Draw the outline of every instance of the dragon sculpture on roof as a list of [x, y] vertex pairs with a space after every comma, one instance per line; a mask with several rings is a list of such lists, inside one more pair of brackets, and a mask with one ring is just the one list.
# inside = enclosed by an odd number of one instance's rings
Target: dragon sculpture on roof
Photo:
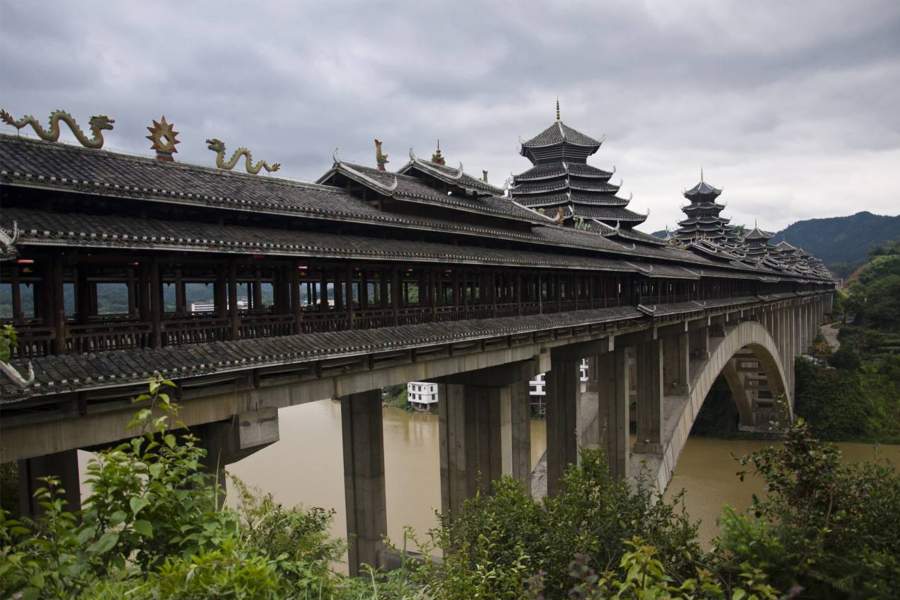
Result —
[[385, 165], [389, 162], [388, 155], [383, 153], [382, 148], [383, 141], [376, 139], [374, 141], [376, 152], [376, 161], [378, 170], [385, 171]]
[[93, 137], [88, 139], [72, 115], [67, 112], [60, 110], [53, 111], [49, 118], [49, 128], [45, 129], [35, 116], [27, 115], [16, 121], [5, 109], [0, 109], [0, 120], [7, 124], [20, 130], [30, 124], [40, 139], [51, 142], [57, 142], [60, 135], [60, 121], [68, 125], [74, 135], [83, 146], [94, 149], [101, 149], [104, 143], [103, 130], [113, 130], [114, 120], [105, 115], [96, 115], [91, 117], [89, 123]]
[[252, 153], [245, 147], [240, 147], [234, 152], [229, 160], [225, 162], [225, 145], [223, 141], [215, 138], [206, 140], [209, 149], [216, 152], [216, 165], [219, 169], [232, 170], [242, 155], [245, 159], [245, 167], [247, 172], [254, 175], [258, 174], [262, 168], [269, 172], [274, 172], [280, 169], [280, 163], [276, 163], [270, 164], [263, 160], [261, 160], [254, 164], [252, 160]]

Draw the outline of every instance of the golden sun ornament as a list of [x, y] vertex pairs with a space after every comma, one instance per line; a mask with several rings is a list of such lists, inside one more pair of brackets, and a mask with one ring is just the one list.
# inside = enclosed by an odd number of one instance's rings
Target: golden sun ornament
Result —
[[181, 143], [177, 138], [178, 132], [174, 130], [174, 124], [168, 123], [164, 115], [159, 121], [153, 120], [153, 125], [146, 128], [151, 134], [145, 137], [152, 142], [152, 147], [157, 153], [157, 159], [165, 161], [173, 161], [172, 154], [177, 153], [176, 144]]

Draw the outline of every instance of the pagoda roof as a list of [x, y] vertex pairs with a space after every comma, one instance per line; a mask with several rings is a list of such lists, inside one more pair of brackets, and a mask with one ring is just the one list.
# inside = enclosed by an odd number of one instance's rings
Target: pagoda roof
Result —
[[499, 196], [503, 194], [504, 190], [464, 172], [462, 163], [456, 168], [417, 158], [411, 149], [409, 162], [398, 170], [398, 174], [412, 174], [418, 171], [427, 176], [432, 177], [448, 185], [454, 185], [480, 195], [492, 195]]
[[722, 190], [711, 185], [704, 181], [701, 176], [701, 181], [689, 190], [685, 191], [683, 195], [692, 202], [701, 201], [712, 201], [722, 193]]
[[566, 177], [549, 179], [525, 181], [517, 180], [515, 185], [510, 189], [513, 195], [539, 194], [559, 191], [576, 190], [594, 193], [600, 195], [611, 195], [619, 190], [620, 186], [598, 179], [578, 179]]
[[789, 243], [785, 240], [781, 240], [773, 246], [774, 250], [780, 253], [796, 253], [798, 249], [794, 246]]
[[597, 149], [603, 143], [568, 126], [560, 120], [558, 120], [537, 135], [527, 141], [522, 143], [522, 148], [539, 148], [557, 145], [568, 144]]
[[744, 240], [767, 240], [771, 239], [774, 235], [773, 233], [769, 233], [759, 229], [756, 225], [753, 230], [752, 230], [744, 236]]

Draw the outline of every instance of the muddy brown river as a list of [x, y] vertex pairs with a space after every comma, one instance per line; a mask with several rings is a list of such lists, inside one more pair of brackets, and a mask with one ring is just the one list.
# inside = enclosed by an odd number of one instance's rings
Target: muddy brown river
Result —
[[[336, 401], [324, 400], [280, 410], [280, 441], [229, 467], [228, 471], [251, 486], [273, 494], [277, 501], [287, 505], [320, 506], [336, 510], [331, 531], [336, 538], [346, 535], [344, 505], [340, 405]], [[436, 525], [435, 511], [440, 505], [438, 416], [386, 407], [384, 411], [384, 431], [388, 534], [395, 544], [402, 545], [404, 526], [412, 526], [420, 535]], [[733, 458], [763, 447], [765, 442], [691, 437], [682, 454], [667, 493], [669, 497], [683, 488], [688, 515], [701, 522], [700, 538], [707, 542], [717, 534], [717, 519], [725, 504], [741, 510], [749, 505], [752, 495], [763, 491], [761, 481], [750, 476], [742, 483], [736, 475], [740, 467]], [[855, 461], [881, 457], [900, 467], [900, 446], [877, 446], [843, 442], [840, 446], [846, 460]], [[536, 464], [546, 447], [546, 433], [543, 420], [532, 420], [532, 465]], [[80, 452], [82, 467], [89, 455]]]

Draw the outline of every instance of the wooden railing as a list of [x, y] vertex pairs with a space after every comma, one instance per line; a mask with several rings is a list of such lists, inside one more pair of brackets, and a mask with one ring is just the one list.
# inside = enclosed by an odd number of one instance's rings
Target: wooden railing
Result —
[[226, 340], [231, 338], [231, 329], [229, 319], [212, 315], [198, 315], [196, 316], [179, 318], [162, 321], [161, 325], [162, 341], [163, 345], [176, 345], [194, 343], [200, 343]]
[[50, 354], [52, 350], [52, 344], [56, 337], [52, 328], [44, 326], [40, 321], [16, 326], [17, 340], [17, 345], [11, 349], [12, 358], [31, 358]]
[[151, 342], [151, 323], [132, 320], [105, 320], [83, 324], [74, 324], [67, 327], [68, 333], [66, 343], [67, 351], [73, 353], [86, 353], [139, 348], [150, 346]]
[[247, 314], [241, 316], [239, 332], [242, 339], [286, 335], [291, 335], [294, 331], [294, 324], [295, 320], [292, 314]]

